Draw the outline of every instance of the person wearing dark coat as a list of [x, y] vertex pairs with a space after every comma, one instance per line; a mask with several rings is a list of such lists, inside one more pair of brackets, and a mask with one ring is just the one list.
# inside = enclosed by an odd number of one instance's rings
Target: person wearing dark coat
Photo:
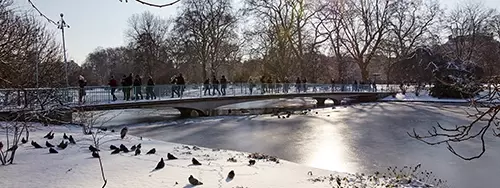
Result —
[[123, 75], [121, 82], [121, 89], [123, 93], [123, 100], [127, 100], [127, 91], [126, 80], [127, 76], [125, 75]]
[[300, 93], [301, 91], [301, 81], [300, 77], [297, 77], [296, 82], [295, 88], [296, 86], [296, 91]]
[[86, 94], [85, 88], [83, 87], [85, 87], [87, 83], [85, 79], [81, 74], [79, 77], [78, 83], [79, 89], [78, 88], [79, 94], [79, 104], [81, 104], [85, 103], [85, 99], [84, 98]]
[[135, 96], [135, 100], [139, 100], [139, 95], [141, 100], [143, 99], [142, 90], [142, 80], [139, 75], [136, 75], [136, 76], [133, 83]]
[[302, 83], [303, 91], [306, 92], [307, 92], [308, 87], [307, 86], [307, 81], [304, 77], [302, 81]]
[[110, 78], [108, 85], [110, 86], [111, 90], [111, 94], [113, 98], [113, 101], [116, 101], [117, 99], [117, 98], [115, 94], [116, 89], [118, 85], [117, 80], [113, 77], [115, 76], [111, 76], [111, 80]]
[[219, 79], [218, 81], [215, 75], [212, 78], [212, 86], [213, 90], [212, 91], [212, 95], [215, 95], [215, 91], [217, 91], [220, 96], [221, 94], [219, 87], [219, 83], [220, 85]]
[[227, 81], [227, 80], [223, 74], [220, 80], [221, 90], [222, 95], [224, 96], [226, 95]]
[[207, 91], [208, 91], [208, 95], [212, 95], [210, 93], [210, 81], [208, 78], [204, 81], [203, 86], [204, 84], [204, 93], [205, 97], [207, 95]]
[[177, 93], [179, 97], [183, 96], [184, 91], [185, 89], [185, 85], [186, 83], [184, 78], [181, 72], [177, 77], [176, 80], [177, 78], [178, 91]]
[[146, 98], [147, 100], [152, 99], [150, 100], [155, 99], [156, 99], [156, 96], [154, 90], [155, 83], [154, 82], [152, 76], [149, 76], [149, 78], [147, 82], [146, 93]]
[[171, 80], [170, 85], [171, 83], [171, 98], [174, 98], [174, 94], [175, 94], [179, 95], [178, 90], [177, 81], [177, 77], [172, 77]]
[[130, 100], [131, 96], [131, 92], [134, 79], [133, 80], [133, 75], [131, 72], [128, 77], [125, 78], [125, 82], [126, 86], [123, 88], [126, 88], [126, 99], [127, 101]]

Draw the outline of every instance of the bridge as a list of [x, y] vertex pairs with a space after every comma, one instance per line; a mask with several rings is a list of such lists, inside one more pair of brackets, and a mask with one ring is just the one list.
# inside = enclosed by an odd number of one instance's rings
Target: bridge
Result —
[[[181, 86], [175, 85], [159, 85], [152, 87], [129, 88], [131, 97], [129, 100], [124, 100], [126, 88], [117, 87], [115, 94], [118, 100], [113, 100], [110, 87], [102, 86], [93, 86], [85, 87], [85, 103], [78, 102], [79, 88], [49, 88], [27, 89], [0, 89], [0, 109], [5, 113], [11, 113], [21, 110], [34, 110], [48, 106], [63, 106], [73, 112], [86, 111], [95, 111], [140, 108], [171, 107], [179, 110], [182, 116], [191, 116], [195, 115], [206, 116], [211, 115], [211, 111], [219, 107], [232, 104], [255, 101], [273, 99], [288, 99], [302, 97], [307, 97], [315, 99], [318, 107], [324, 106], [326, 100], [331, 100], [336, 104], [340, 104], [342, 100], [348, 98], [364, 102], [376, 101], [376, 100], [396, 93], [395, 86], [379, 85], [375, 87], [371, 85], [309, 84], [303, 84], [299, 85], [291, 84], [262, 84], [252, 85], [235, 83], [237, 84], [228, 84], [225, 95], [216, 91], [214, 95], [209, 95], [214, 93], [213, 88], [209, 88], [209, 91], [205, 91], [206, 87], [199, 84], [190, 84], [182, 87], [183, 92], [176, 94], [172, 97], [172, 91], [177, 91], [181, 90]], [[136, 93], [140, 90], [142, 94], [142, 100]], [[154, 94], [156, 98], [149, 96]]]

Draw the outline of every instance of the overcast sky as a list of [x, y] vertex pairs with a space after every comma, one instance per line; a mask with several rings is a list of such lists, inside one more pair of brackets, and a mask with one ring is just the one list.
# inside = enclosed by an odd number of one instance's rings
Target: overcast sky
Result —
[[[68, 60], [74, 59], [79, 65], [83, 63], [88, 53], [92, 52], [98, 47], [114, 47], [124, 45], [125, 41], [124, 33], [127, 28], [127, 20], [133, 14], [149, 11], [166, 19], [174, 16], [177, 10], [177, 6], [162, 8], [156, 8], [143, 5], [138, 3], [133, 0], [128, 0], [129, 3], [119, 2], [119, 0], [32, 0], [42, 12], [55, 21], [59, 20], [59, 14], [62, 12], [66, 21], [70, 27], [65, 33], [68, 56]], [[452, 9], [460, 0], [440, 0], [445, 9]], [[500, 9], [500, 0], [481, 0], [488, 7]], [[27, 0], [14, 0], [17, 6], [21, 8], [32, 10]], [[147, 0], [148, 2], [159, 3], [164, 3], [172, 0]], [[53, 29], [56, 33], [58, 40], [61, 40], [61, 34], [54, 25]]]

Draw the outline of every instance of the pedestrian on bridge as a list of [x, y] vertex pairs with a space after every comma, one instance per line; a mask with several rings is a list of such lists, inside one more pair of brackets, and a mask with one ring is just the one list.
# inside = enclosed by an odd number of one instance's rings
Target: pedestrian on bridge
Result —
[[86, 96], [86, 92], [84, 87], [85, 87], [87, 83], [85, 79], [81, 74], [79, 77], [78, 83], [79, 87], [78, 91], [79, 97], [79, 104], [81, 104], [85, 103], [85, 99], [84, 97]]
[[205, 97], [207, 95], [207, 91], [208, 91], [208, 95], [211, 95], [210, 90], [210, 81], [208, 78], [204, 81], [203, 86], [204, 84], [204, 93]]
[[296, 89], [296, 92], [300, 93], [301, 91], [301, 87], [302, 89], [301, 85], [301, 81], [300, 77], [297, 77], [295, 85]]
[[283, 91], [284, 93], [288, 93], [290, 85], [288, 77], [285, 77], [284, 81], [283, 82]]
[[227, 83], [227, 79], [226, 78], [223, 74], [220, 80], [221, 88], [221, 92], [224, 97], [226, 94]]
[[221, 96], [221, 93], [219, 87], [220, 82], [217, 79], [215, 75], [213, 75], [212, 80], [212, 86], [213, 90], [212, 91], [212, 95], [215, 95], [215, 91], [217, 91], [219, 96], [220, 94]]
[[185, 85], [186, 83], [184, 78], [181, 72], [177, 77], [176, 82], [177, 86], [178, 85], [177, 89], [178, 87], [178, 97], [182, 97], [185, 90]]
[[126, 90], [125, 93], [126, 96], [125, 97], [128, 102], [131, 98], [131, 92], [134, 79], [133, 80], [133, 75], [131, 72], [128, 77], [125, 78], [125, 84], [124, 89]]
[[111, 90], [111, 94], [113, 98], [112, 100], [115, 101], [117, 100], [117, 98], [115, 94], [116, 89], [118, 85], [117, 81], [114, 77], [113, 75], [112, 75], [108, 83], [109, 87], [110, 85]]
[[125, 75], [123, 75], [121, 81], [121, 89], [123, 93], [123, 100], [126, 100], [127, 95], [126, 94], [126, 80], [127, 76]]
[[171, 78], [171, 83], [170, 81], [171, 87], [171, 98], [174, 98], [174, 94], [178, 95], [179, 96], [181, 95], [178, 93], [177, 78], [176, 76], [175, 76]]
[[139, 100], [139, 95], [140, 97], [140, 99], [143, 100], [142, 89], [142, 80], [140, 76], [138, 75], [136, 75], [136, 76], [133, 83], [135, 96], [135, 100]]
[[156, 99], [156, 95], [154, 91], [154, 88], [155, 84], [153, 80], [152, 76], [149, 76], [147, 83], [146, 92], [146, 98], [147, 100], [152, 99], [150, 100]]

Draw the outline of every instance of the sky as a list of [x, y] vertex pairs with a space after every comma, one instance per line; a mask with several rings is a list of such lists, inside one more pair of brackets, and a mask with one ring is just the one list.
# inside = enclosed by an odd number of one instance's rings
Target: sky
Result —
[[[82, 64], [89, 53], [100, 47], [104, 48], [121, 46], [126, 44], [125, 32], [128, 27], [127, 19], [134, 14], [139, 14], [145, 11], [149, 11], [157, 15], [166, 19], [173, 17], [177, 13], [178, 5], [162, 8], [158, 8], [147, 6], [131, 0], [127, 3], [116, 0], [31, 0], [46, 16], [57, 22], [60, 18], [59, 13], [64, 13], [64, 18], [70, 28], [65, 30], [66, 45], [68, 60], [73, 60], [79, 64]], [[444, 9], [451, 9], [458, 3], [462, 2], [462, 0], [440, 0]], [[487, 7], [500, 9], [500, 1], [496, 0], [476, 0], [484, 3]], [[14, 0], [16, 6], [23, 9], [34, 11], [31, 7], [27, 0]], [[61, 33], [56, 26], [48, 25], [55, 34], [58, 40], [62, 41]], [[163, 4], [174, 0], [146, 0], [147, 2]]]

